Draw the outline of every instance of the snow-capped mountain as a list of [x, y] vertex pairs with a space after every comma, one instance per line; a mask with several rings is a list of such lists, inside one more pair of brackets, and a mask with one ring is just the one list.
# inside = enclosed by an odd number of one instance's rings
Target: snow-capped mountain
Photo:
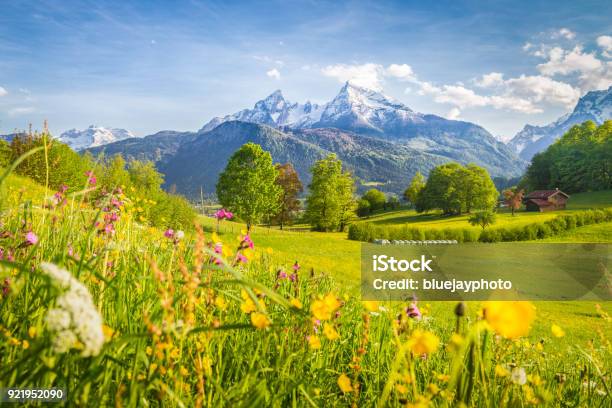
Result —
[[66, 144], [76, 151], [103, 145], [126, 139], [135, 137], [130, 131], [123, 129], [99, 127], [99, 126], [92, 125], [83, 130], [72, 129], [62, 133], [58, 139], [60, 141]]
[[380, 92], [357, 86], [348, 81], [331, 101], [321, 106], [306, 104], [291, 104], [284, 99], [280, 91], [276, 91], [265, 99], [256, 103], [254, 108], [241, 111], [235, 114], [213, 119], [204, 126], [200, 132], [210, 131], [224, 122], [233, 121], [247, 122], [271, 126], [286, 131], [296, 130], [333, 128], [358, 134], [396, 142], [420, 152], [444, 156], [462, 163], [474, 162], [485, 166], [493, 175], [519, 175], [525, 165], [508, 146], [494, 138], [487, 130], [473, 123], [446, 119], [439, 116], [415, 112], [400, 102]]
[[333, 100], [323, 105], [319, 105], [308, 102], [304, 104], [292, 103], [284, 99], [281, 91], [277, 90], [266, 98], [257, 102], [253, 109], [246, 109], [233, 114], [222, 117], [215, 117], [203, 127], [200, 131], [209, 131], [222, 123], [235, 120], [260, 124], [276, 127], [288, 127], [294, 129], [332, 127], [364, 133], [383, 133], [393, 128], [397, 127], [398, 123], [417, 122], [423, 122], [419, 114], [382, 93], [347, 82]]
[[319, 121], [310, 127], [333, 127], [363, 133], [390, 133], [395, 134], [400, 126], [410, 123], [422, 123], [423, 119], [421, 114], [416, 113], [401, 103], [388, 96], [373, 90], [357, 86], [348, 81], [333, 100], [325, 105]]
[[257, 102], [253, 109], [245, 109], [236, 113], [222, 117], [215, 117], [203, 127], [200, 131], [205, 132], [213, 129], [224, 122], [233, 121], [239, 121], [262, 124], [275, 127], [288, 126], [298, 128], [307, 126], [318, 121], [321, 115], [322, 107], [309, 101], [304, 104], [294, 103], [285, 100], [280, 90], [277, 90], [266, 98]]
[[587, 120], [591, 120], [598, 124], [602, 124], [606, 120], [612, 119], [612, 86], [605, 90], [589, 92], [579, 100], [573, 111], [561, 117], [551, 124], [544, 126], [539, 126], [527, 125], [518, 133], [514, 137], [508, 144], [512, 148], [518, 153], [521, 158], [529, 160], [537, 153], [544, 150], [559, 138], [573, 126], [581, 123]]

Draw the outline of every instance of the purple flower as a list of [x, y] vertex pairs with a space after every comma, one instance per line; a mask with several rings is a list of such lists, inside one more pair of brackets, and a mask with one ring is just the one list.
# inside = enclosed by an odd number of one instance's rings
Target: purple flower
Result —
[[5, 278], [2, 287], [2, 294], [4, 297], [8, 296], [8, 294], [10, 290], [10, 280], [9, 278]]
[[169, 239], [172, 239], [174, 236], [174, 230], [172, 229], [168, 229], [164, 232], [164, 236]]
[[406, 309], [406, 313], [408, 317], [413, 318], [419, 319], [423, 316], [422, 315], [416, 303], [411, 303]]
[[279, 270], [277, 274], [277, 280], [280, 280], [287, 279], [287, 273], [283, 270]]
[[241, 263], [247, 263], [248, 261], [246, 257], [242, 254], [241, 253], [237, 253], [236, 259]]
[[296, 272], [301, 268], [297, 261], [296, 261], [293, 266], [293, 270]]
[[297, 280], [297, 274], [295, 273], [291, 273], [293, 274], [289, 275], [289, 280], [293, 282], [296, 282]]
[[38, 237], [37, 236], [34, 232], [31, 231], [26, 234], [25, 239], [27, 241], [25, 241], [27, 245], [36, 245], [38, 241]]

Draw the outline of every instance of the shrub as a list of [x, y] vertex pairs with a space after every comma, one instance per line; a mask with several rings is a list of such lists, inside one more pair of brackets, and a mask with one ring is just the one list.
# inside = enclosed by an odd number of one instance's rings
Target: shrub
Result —
[[488, 230], [483, 230], [481, 234], [480, 233], [479, 241], [481, 242], [492, 243], [500, 242], [502, 239], [502, 234], [501, 234], [499, 229], [486, 229]]

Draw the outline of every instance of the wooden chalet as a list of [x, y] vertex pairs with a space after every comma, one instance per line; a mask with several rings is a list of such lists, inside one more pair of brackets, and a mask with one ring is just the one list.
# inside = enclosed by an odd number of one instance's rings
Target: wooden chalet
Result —
[[570, 196], [558, 189], [552, 190], [537, 190], [530, 193], [523, 198], [523, 202], [526, 207], [526, 211], [542, 212], [558, 210], [566, 208], [566, 203]]

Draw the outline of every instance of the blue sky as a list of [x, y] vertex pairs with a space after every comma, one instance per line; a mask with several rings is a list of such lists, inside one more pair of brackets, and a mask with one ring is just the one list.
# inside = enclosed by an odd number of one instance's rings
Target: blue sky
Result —
[[526, 123], [545, 124], [571, 109], [577, 98], [588, 90], [608, 88], [612, 82], [612, 20], [609, 16], [609, 2], [603, 1], [400, 2], [282, 1], [277, 2], [123, 1], [4, 1], [0, 18], [0, 134], [27, 127], [31, 121], [38, 128], [46, 117], [53, 133], [94, 124], [129, 129], [141, 136], [163, 129], [196, 130], [213, 116], [231, 113], [250, 106], [280, 87], [288, 100], [325, 102], [333, 97], [347, 78], [368, 87], [378, 88], [418, 111], [479, 123], [497, 136], [510, 137]]

